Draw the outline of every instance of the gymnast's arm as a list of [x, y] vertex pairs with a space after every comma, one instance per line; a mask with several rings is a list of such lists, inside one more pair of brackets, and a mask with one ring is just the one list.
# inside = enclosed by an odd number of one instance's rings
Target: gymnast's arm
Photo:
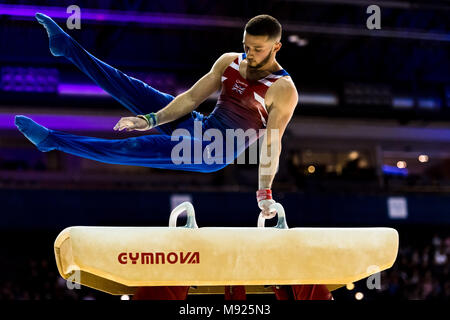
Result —
[[159, 125], [173, 121], [191, 112], [195, 109], [210, 96], [215, 92], [221, 88], [221, 78], [226, 67], [236, 58], [237, 54], [235, 53], [225, 53], [216, 61], [210, 71], [199, 80], [187, 91], [179, 95], [165, 107], [157, 112], [156, 115]]
[[145, 131], [157, 126], [176, 120], [191, 112], [196, 108], [211, 95], [221, 88], [221, 78], [226, 68], [238, 55], [237, 53], [225, 53], [216, 61], [210, 71], [199, 80], [187, 91], [179, 95], [166, 106], [157, 112], [147, 115], [139, 115], [136, 117], [130, 117], [122, 118], [113, 129], [120, 131], [124, 129], [131, 130]]
[[270, 189], [278, 168], [282, 137], [287, 126], [293, 114], [298, 102], [298, 95], [294, 84], [290, 78], [282, 78], [274, 83], [267, 93], [269, 100], [273, 101], [269, 107], [268, 121], [260, 153], [260, 159], [258, 175], [259, 177], [259, 190]]

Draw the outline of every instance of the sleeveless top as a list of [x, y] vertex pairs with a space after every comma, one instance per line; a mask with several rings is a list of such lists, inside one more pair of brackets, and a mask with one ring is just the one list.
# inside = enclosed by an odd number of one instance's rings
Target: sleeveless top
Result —
[[267, 91], [274, 82], [280, 78], [289, 75], [284, 69], [278, 71], [258, 80], [248, 80], [242, 77], [239, 71], [240, 63], [246, 58], [246, 54], [242, 53], [226, 68], [221, 79], [222, 83], [222, 89], [215, 108], [210, 115], [220, 122], [225, 127], [232, 129], [236, 129], [240, 128], [245, 131], [251, 128], [256, 130], [258, 134], [257, 138], [260, 137], [259, 131], [266, 128], [268, 117], [268, 112], [265, 105], [265, 95]]

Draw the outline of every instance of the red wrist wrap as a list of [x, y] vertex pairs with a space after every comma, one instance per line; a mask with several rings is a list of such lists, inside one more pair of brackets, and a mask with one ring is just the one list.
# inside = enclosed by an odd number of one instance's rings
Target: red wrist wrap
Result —
[[260, 189], [262, 190], [258, 190], [256, 193], [257, 200], [258, 202], [264, 200], [271, 200], [272, 198], [272, 194], [271, 189]]

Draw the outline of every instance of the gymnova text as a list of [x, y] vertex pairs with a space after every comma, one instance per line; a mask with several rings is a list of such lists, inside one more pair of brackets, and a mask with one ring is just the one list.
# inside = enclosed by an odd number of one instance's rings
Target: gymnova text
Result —
[[167, 253], [163, 252], [123, 252], [118, 255], [118, 260], [120, 264], [127, 264], [129, 261], [133, 264], [166, 264], [166, 260], [170, 264], [200, 264], [200, 252], [171, 252]]
[[[201, 121], [194, 121], [194, 136], [186, 129], [177, 129], [172, 132], [171, 141], [180, 141], [172, 147], [171, 156], [172, 162], [177, 165], [184, 164], [226, 164], [234, 163], [235, 158], [238, 164], [258, 164], [258, 155], [260, 165], [266, 168], [270, 168], [276, 165], [270, 156], [278, 153], [276, 149], [278, 143], [270, 143], [268, 147], [267, 141], [279, 141], [279, 129], [271, 129], [269, 134], [266, 129], [248, 129], [245, 131], [242, 129], [226, 129], [225, 138], [223, 132], [214, 128], [207, 129], [203, 134], [203, 130]], [[248, 146], [248, 162], [245, 152]], [[262, 137], [266, 134], [266, 138]]]

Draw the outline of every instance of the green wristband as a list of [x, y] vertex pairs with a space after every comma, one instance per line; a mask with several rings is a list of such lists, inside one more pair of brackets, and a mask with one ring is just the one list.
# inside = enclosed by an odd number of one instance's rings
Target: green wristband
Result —
[[157, 117], [156, 113], [152, 113], [154, 112], [147, 114], [143, 115], [139, 115], [138, 117], [143, 119], [146, 120], [150, 128], [152, 128], [157, 126]]

